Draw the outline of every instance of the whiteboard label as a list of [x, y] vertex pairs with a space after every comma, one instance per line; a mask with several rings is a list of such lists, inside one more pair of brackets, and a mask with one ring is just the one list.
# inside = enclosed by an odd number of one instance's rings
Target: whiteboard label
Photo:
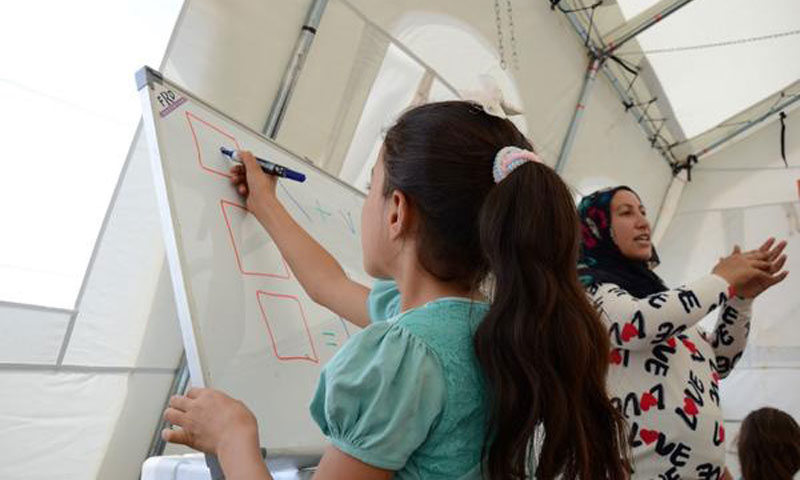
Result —
[[169, 88], [156, 95], [156, 99], [161, 106], [164, 107], [159, 113], [160, 117], [164, 118], [184, 103], [186, 102], [186, 98], [177, 94]]

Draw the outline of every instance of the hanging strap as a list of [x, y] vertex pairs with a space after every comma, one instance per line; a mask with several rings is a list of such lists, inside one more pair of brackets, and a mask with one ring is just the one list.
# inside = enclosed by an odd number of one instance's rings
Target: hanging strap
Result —
[[780, 140], [781, 148], [781, 152], [782, 158], [786, 167], [788, 168], [788, 163], [786, 158], [785, 147], [785, 136], [786, 130], [785, 119], [787, 115], [786, 115], [784, 111], [780, 112], [781, 132]]

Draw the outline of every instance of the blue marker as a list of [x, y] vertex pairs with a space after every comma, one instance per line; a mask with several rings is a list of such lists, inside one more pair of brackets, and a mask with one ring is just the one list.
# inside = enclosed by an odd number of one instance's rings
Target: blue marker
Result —
[[[299, 172], [295, 171], [283, 166], [263, 159], [258, 157], [255, 157], [261, 168], [265, 173], [301, 182], [306, 181], [306, 176]], [[237, 151], [224, 147], [220, 147], [221, 153], [235, 161], [240, 162]]]

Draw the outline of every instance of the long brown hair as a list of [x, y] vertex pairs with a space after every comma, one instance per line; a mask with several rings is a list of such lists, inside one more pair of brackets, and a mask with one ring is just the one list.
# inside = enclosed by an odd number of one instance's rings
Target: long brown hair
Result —
[[769, 479], [774, 480], [790, 480], [800, 469], [800, 428], [795, 420], [789, 414], [774, 408], [765, 407], [749, 413], [741, 425], [737, 445], [743, 478], [749, 480]]
[[[548, 480], [560, 475], [567, 479], [627, 479], [627, 452], [624, 420], [610, 402], [605, 383], [608, 364], [609, 341], [607, 333], [578, 280], [576, 269], [579, 243], [578, 217], [569, 189], [553, 170], [539, 163], [524, 163], [496, 186], [491, 175], [494, 156], [504, 146], [533, 150], [530, 143], [509, 120], [490, 116], [470, 102], [451, 101], [424, 105], [406, 112], [387, 133], [384, 144], [385, 192], [388, 196], [395, 189], [402, 191], [419, 213], [418, 252], [421, 265], [438, 278], [475, 288], [491, 271], [495, 290], [491, 308], [475, 334], [475, 351], [486, 378], [491, 404], [487, 435], [484, 440], [485, 470], [490, 479], [505, 480], [533, 477]], [[533, 452], [534, 437], [541, 439], [540, 452]]]

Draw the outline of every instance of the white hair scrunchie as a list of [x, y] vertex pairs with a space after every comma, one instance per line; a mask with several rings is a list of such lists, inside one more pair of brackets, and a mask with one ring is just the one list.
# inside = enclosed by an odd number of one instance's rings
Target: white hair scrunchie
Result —
[[542, 163], [541, 159], [534, 152], [513, 146], [507, 146], [499, 150], [495, 157], [492, 170], [494, 182], [499, 183], [511, 173], [514, 169], [527, 162], [533, 162]]

